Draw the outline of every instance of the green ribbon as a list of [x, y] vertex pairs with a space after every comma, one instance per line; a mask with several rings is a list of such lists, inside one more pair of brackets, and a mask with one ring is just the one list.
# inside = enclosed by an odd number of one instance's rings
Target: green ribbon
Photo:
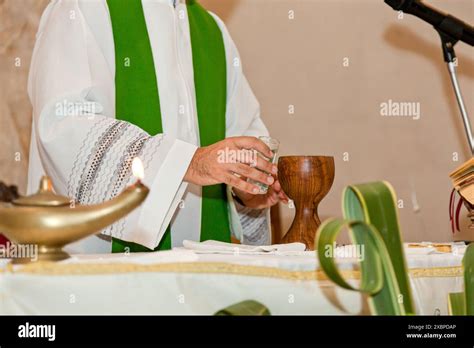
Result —
[[[163, 133], [159, 93], [152, 52], [141, 0], [107, 0], [112, 24], [115, 48], [116, 71], [115, 76], [116, 98], [116, 112], [117, 118], [136, 125], [151, 135]], [[190, 28], [198, 120], [199, 120], [200, 146], [206, 146], [224, 139], [226, 134], [226, 115], [227, 83], [225, 47], [221, 31], [212, 16], [196, 1], [187, 1], [187, 10]], [[225, 187], [223, 184], [202, 188], [201, 241], [211, 239], [230, 242], [230, 234]], [[112, 244], [112, 252], [136, 252], [151, 251], [143, 246], [115, 239]], [[169, 226], [163, 238], [156, 250], [166, 250], [171, 248], [173, 242]]]
[[457, 293], [450, 293], [448, 296], [448, 311], [450, 315], [460, 316], [462, 315], [466, 315], [466, 303], [465, 292], [461, 292]]
[[[369, 305], [373, 314], [380, 315], [402, 315], [414, 313], [412, 299], [398, 221], [395, 193], [391, 185], [385, 182], [377, 182], [368, 184], [348, 186], [343, 193], [343, 207], [344, 219], [330, 219], [324, 222], [317, 231], [316, 250], [322, 269], [332, 281], [343, 288], [363, 292], [369, 295]], [[354, 245], [358, 246], [362, 252], [360, 263], [361, 276], [359, 288], [355, 288], [345, 281], [338, 269], [336, 262], [334, 247], [338, 234], [347, 227]]]
[[227, 307], [218, 311], [213, 315], [218, 316], [270, 316], [271, 314], [269, 310], [266, 306], [259, 302], [252, 300], [247, 300]]
[[465, 254], [463, 258], [464, 276], [465, 294], [466, 310], [466, 314], [469, 315], [474, 316], [474, 244], [472, 244], [467, 247]]
[[448, 298], [449, 304], [449, 311], [451, 315], [467, 315], [474, 316], [474, 244], [472, 244], [467, 247], [465, 254], [463, 258], [464, 278], [464, 283], [465, 291], [457, 293], [450, 293]]

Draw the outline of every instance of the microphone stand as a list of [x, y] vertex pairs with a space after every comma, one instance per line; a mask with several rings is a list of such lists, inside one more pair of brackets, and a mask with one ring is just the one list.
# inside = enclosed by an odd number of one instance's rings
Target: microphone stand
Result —
[[[474, 156], [474, 144], [472, 130], [467, 110], [465, 106], [459, 83], [457, 78], [456, 67], [456, 57], [454, 47], [458, 41], [438, 28], [436, 28], [441, 38], [444, 59], [447, 64], [448, 69], [459, 107], [463, 121], [465, 131], [471, 151], [471, 156]], [[465, 206], [468, 211], [468, 217], [471, 222], [469, 228], [474, 229], [474, 206], [460, 195], [461, 199], [464, 203]]]
[[445, 33], [441, 29], [438, 28], [436, 29], [441, 37], [444, 59], [447, 65], [451, 80], [453, 86], [460, 111], [471, 152], [471, 155], [474, 156], [474, 143], [472, 129], [470, 121], [467, 110], [465, 106], [459, 83], [457, 78], [456, 67], [456, 57], [454, 47], [458, 40]]

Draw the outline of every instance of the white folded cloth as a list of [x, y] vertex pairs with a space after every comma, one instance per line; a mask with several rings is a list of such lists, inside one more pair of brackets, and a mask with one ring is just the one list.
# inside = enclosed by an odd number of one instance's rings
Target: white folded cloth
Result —
[[185, 249], [192, 250], [197, 253], [220, 254], [244, 254], [248, 255], [269, 254], [297, 254], [305, 251], [306, 247], [304, 243], [298, 243], [280, 244], [259, 246], [235, 244], [211, 240], [203, 242], [198, 242], [187, 240], [183, 240], [183, 246]]

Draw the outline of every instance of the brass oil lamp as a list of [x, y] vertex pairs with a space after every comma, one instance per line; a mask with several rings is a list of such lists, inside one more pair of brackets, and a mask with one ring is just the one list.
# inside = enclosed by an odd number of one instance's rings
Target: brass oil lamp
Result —
[[[147, 197], [149, 190], [140, 180], [143, 176], [143, 167], [140, 160], [135, 158], [132, 165], [134, 176], [138, 178], [135, 184], [129, 186], [118, 196], [101, 204], [93, 205], [73, 205], [69, 198], [54, 193], [52, 183], [49, 177], [45, 176], [41, 178], [38, 192], [32, 195], [18, 198], [9, 203], [0, 203], [0, 232], [6, 236], [12, 243], [23, 245], [37, 245], [38, 254], [34, 261], [59, 261], [69, 258], [68, 254], [61, 249], [65, 246], [89, 236], [95, 234], [128, 214], [140, 205]], [[32, 258], [13, 258], [12, 263], [25, 263], [32, 262]]]

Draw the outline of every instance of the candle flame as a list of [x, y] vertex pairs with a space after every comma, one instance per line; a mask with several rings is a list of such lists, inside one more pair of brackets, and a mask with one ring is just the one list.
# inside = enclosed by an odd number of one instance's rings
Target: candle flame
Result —
[[144, 170], [142, 162], [138, 157], [137, 157], [133, 159], [132, 166], [132, 170], [133, 174], [137, 179], [142, 180], [144, 179]]

